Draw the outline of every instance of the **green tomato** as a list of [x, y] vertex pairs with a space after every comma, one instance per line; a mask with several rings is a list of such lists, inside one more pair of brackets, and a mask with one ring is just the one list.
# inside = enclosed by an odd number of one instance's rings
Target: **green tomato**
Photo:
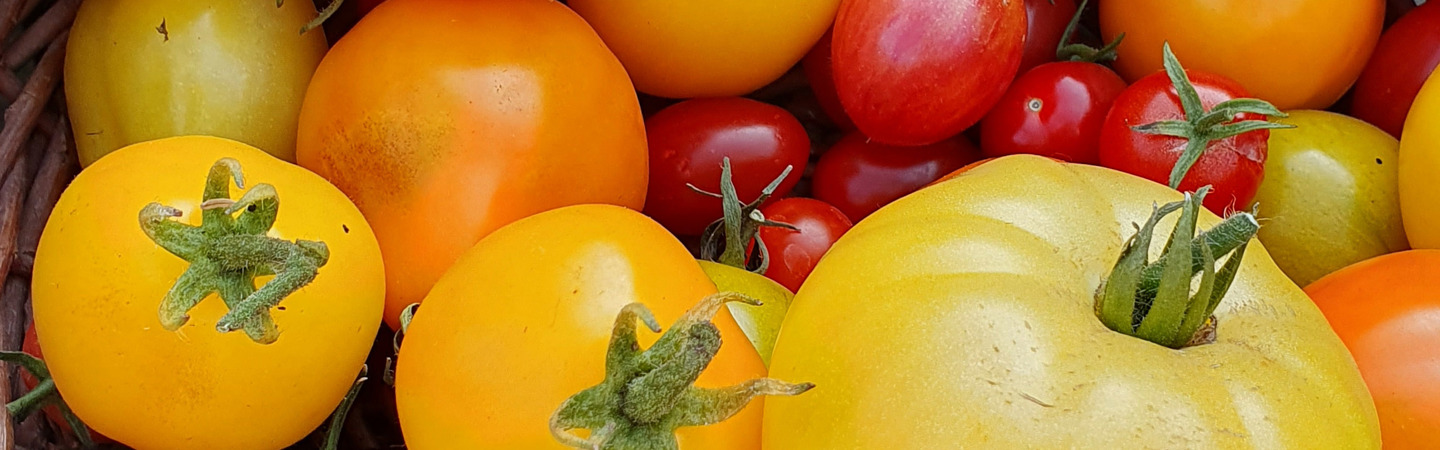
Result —
[[701, 267], [719, 291], [737, 292], [759, 300], [762, 304], [758, 306], [748, 305], [736, 302], [726, 304], [732, 315], [753, 345], [767, 367], [782, 322], [788, 309], [794, 294], [777, 282], [758, 274], [720, 263], [703, 260], [698, 260]]
[[1399, 207], [1398, 180], [1398, 141], [1383, 131], [1358, 119], [1323, 111], [1301, 110], [1290, 112], [1290, 117], [1278, 120], [1297, 128], [1271, 131], [1264, 179], [1255, 198], [1262, 226], [1258, 235], [1279, 267], [1298, 285], [1305, 286], [1325, 275], [1356, 262], [1408, 248]]

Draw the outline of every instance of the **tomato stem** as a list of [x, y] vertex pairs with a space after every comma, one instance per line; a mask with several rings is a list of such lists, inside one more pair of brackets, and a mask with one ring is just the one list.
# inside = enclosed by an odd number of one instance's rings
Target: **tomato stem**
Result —
[[[762, 190], [759, 196], [748, 204], [740, 202], [733, 180], [733, 174], [728, 156], [722, 160], [722, 171], [720, 183], [720, 193], [712, 193], [691, 185], [686, 186], [701, 194], [722, 199], [723, 217], [707, 226], [701, 237], [701, 259], [712, 261], [762, 274], [767, 270], [769, 261], [768, 249], [757, 233], [762, 226], [777, 227], [798, 231], [795, 227], [789, 224], [767, 220], [759, 209], [774, 193], [794, 168], [787, 165], [780, 175]], [[753, 240], [757, 251], [753, 254], [747, 254], [748, 246]]]
[[340, 435], [347, 415], [358, 395], [358, 394], [364, 383], [368, 378], [368, 365], [362, 365], [359, 375], [346, 395], [333, 413], [327, 430], [325, 436], [325, 440], [322, 450], [334, 450], [338, 449]]
[[1206, 111], [1196, 90], [1167, 42], [1163, 47], [1164, 68], [1175, 89], [1185, 115], [1185, 121], [1174, 120], [1162, 121], [1131, 127], [1135, 131], [1147, 134], [1168, 136], [1186, 139], [1187, 143], [1171, 172], [1168, 181], [1171, 189], [1177, 189], [1188, 172], [1203, 154], [1210, 142], [1260, 130], [1293, 128], [1295, 126], [1261, 120], [1236, 120], [1240, 114], [1255, 114], [1268, 117], [1289, 117], [1270, 103], [1257, 99], [1246, 98], [1230, 100], [1216, 105], [1211, 111]]
[[1056, 51], [1057, 61], [1076, 61], [1098, 63], [1115, 60], [1118, 56], [1117, 48], [1125, 38], [1125, 32], [1118, 35], [1115, 40], [1098, 49], [1084, 44], [1072, 42], [1082, 16], [1088, 4], [1088, 0], [1082, 0], [1063, 33]]
[[[1213, 314], [1236, 276], [1247, 245], [1258, 231], [1258, 223], [1250, 211], [1234, 214], [1209, 231], [1195, 234], [1202, 201], [1210, 189], [1207, 185], [1194, 193], [1186, 193], [1184, 200], [1157, 207], [1149, 219], [1127, 242], [1115, 267], [1097, 294], [1096, 311], [1101, 321], [1110, 329], [1175, 349], [1206, 343], [1213, 339], [1215, 321]], [[1161, 219], [1177, 211], [1182, 213], [1159, 257], [1154, 263], [1148, 261], [1149, 249], [1155, 229]], [[1192, 290], [1193, 280], [1198, 273], [1200, 278], [1199, 286]], [[1226, 257], [1225, 264], [1217, 271], [1216, 262]]]
[[60, 411], [83, 448], [94, 448], [95, 444], [91, 439], [87, 427], [69, 408], [62, 398], [44, 362], [38, 358], [23, 352], [0, 351], [0, 360], [19, 366], [40, 381], [36, 386], [24, 395], [6, 404], [5, 408], [16, 424], [47, 405], [55, 405]]
[[[302, 35], [314, 29], [319, 27], [336, 12], [343, 2], [343, 0], [331, 0], [323, 9], [319, 11], [317, 17], [312, 20], [301, 27], [300, 32]], [[283, 0], [277, 0], [277, 7], [283, 5]]]
[[[640, 350], [635, 323], [642, 323], [653, 332], [660, 332], [659, 324], [645, 306], [636, 302], [625, 306], [616, 319], [607, 355], [605, 380], [566, 399], [551, 417], [549, 425], [553, 436], [565, 446], [587, 449], [678, 449], [673, 430], [680, 427], [708, 425], [722, 421], [738, 413], [755, 397], [766, 395], [800, 395], [815, 386], [809, 383], [793, 384], [767, 378], [753, 380], [726, 388], [699, 388], [692, 385], [718, 352], [722, 343], [719, 331], [710, 320], [726, 302], [760, 305], [758, 301], [737, 293], [723, 292], [707, 297], [680, 317], [649, 349]], [[568, 431], [587, 428], [591, 432], [588, 438], [582, 438]]]
[[[179, 278], [160, 304], [159, 317], [163, 328], [176, 331], [189, 320], [188, 311], [213, 293], [217, 292], [229, 311], [217, 321], [216, 328], [220, 333], [243, 329], [254, 342], [265, 344], [273, 343], [279, 335], [269, 311], [289, 295], [312, 282], [329, 258], [329, 249], [323, 242], [302, 240], [291, 242], [266, 236], [277, 217], [280, 203], [274, 186], [260, 184], [249, 190], [238, 201], [229, 199], [229, 183], [233, 180], [237, 187], [243, 188], [243, 176], [238, 161], [224, 157], [212, 166], [201, 203], [202, 225], [193, 226], [170, 219], [182, 216], [181, 210], [158, 203], [149, 203], [138, 213], [141, 228], [151, 240], [169, 252], [189, 262], [190, 266]], [[262, 274], [276, 276], [257, 290], [253, 281]]]

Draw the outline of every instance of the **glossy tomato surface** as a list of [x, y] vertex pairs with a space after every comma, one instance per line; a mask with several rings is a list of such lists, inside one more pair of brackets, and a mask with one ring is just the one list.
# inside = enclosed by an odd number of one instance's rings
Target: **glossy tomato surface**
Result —
[[827, 32], [802, 60], [802, 65], [813, 92], [818, 102], [828, 118], [839, 128], [843, 130], [855, 130], [855, 125], [845, 112], [840, 102], [834, 81], [832, 52], [833, 32]]
[[775, 192], [776, 197], [783, 196], [795, 186], [808, 161], [810, 146], [809, 138], [800, 122], [784, 108], [744, 98], [729, 97], [691, 100], [672, 105], [646, 120], [650, 157], [650, 180], [644, 212], [678, 235], [700, 235], [706, 226], [722, 217], [721, 200], [696, 192], [688, 185], [719, 194], [723, 159], [729, 158], [739, 201], [747, 203], [758, 197], [763, 189], [790, 165], [793, 170]]
[[488, 233], [514, 220], [557, 207], [585, 203], [616, 204], [638, 209], [645, 203], [647, 159], [643, 122], [635, 92], [623, 67], [585, 21], [562, 4], [547, 0], [389, 0], [379, 5], [329, 51], [311, 83], [301, 114], [297, 155], [300, 165], [328, 179], [355, 201], [375, 229], [384, 254], [388, 285], [386, 320], [395, 328], [402, 307], [420, 301], [455, 259]]
[[1351, 114], [1377, 126], [1394, 136], [1399, 137], [1407, 114], [1422, 85], [1440, 63], [1440, 2], [1431, 2], [1410, 11], [1384, 33], [1373, 55], [1355, 85]]
[[1027, 20], [1027, 31], [1024, 43], [1024, 49], [1021, 63], [1018, 69], [1020, 73], [1024, 73], [1037, 66], [1056, 60], [1058, 47], [1068, 23], [1076, 13], [1077, 5], [1076, 0], [1024, 0]]
[[[1118, 96], [1102, 127], [1099, 156], [1101, 165], [1139, 176], [1167, 186], [1172, 169], [1187, 144], [1184, 138], [1146, 134], [1134, 131], [1132, 127], [1164, 120], [1184, 120], [1184, 112], [1171, 80], [1162, 71], [1141, 79], [1129, 87]], [[1178, 186], [1180, 191], [1193, 191], [1209, 184], [1214, 190], [1204, 201], [1206, 207], [1217, 214], [1246, 207], [1253, 198], [1262, 180], [1267, 151], [1268, 130], [1260, 130], [1212, 141]], [[1237, 83], [1224, 77], [1201, 71], [1187, 70], [1187, 74], [1207, 111], [1217, 104], [1232, 99], [1248, 97], [1248, 93]], [[1264, 117], [1242, 113], [1237, 120], [1258, 120]]]
[[1073, 162], [1098, 164], [1101, 128], [1115, 99], [1126, 87], [1124, 81], [1107, 67], [1087, 62], [1058, 62], [1040, 65], [1020, 76], [981, 123], [981, 147], [987, 156], [1001, 156], [1020, 153], [1036, 154]]
[[857, 131], [844, 137], [821, 156], [812, 178], [813, 196], [843, 211], [852, 221], [857, 222], [883, 206], [964, 166], [981, 158], [980, 152], [963, 137], [956, 137], [925, 146], [911, 147], [892, 146], [871, 141]]
[[797, 291], [824, 254], [853, 225], [850, 219], [840, 210], [822, 201], [808, 198], [786, 198], [760, 209], [767, 220], [789, 224], [799, 230], [791, 230], [774, 227], [761, 227], [759, 237], [767, 247], [770, 259], [766, 276], [778, 282], [792, 292]]
[[946, 139], [977, 123], [1002, 95], [1016, 73], [1022, 56], [1026, 30], [1025, 5], [1020, 1], [966, 0], [944, 1], [916, 0], [847, 0], [842, 3], [834, 28], [832, 56], [836, 90], [847, 114], [862, 132], [879, 142], [896, 145], [925, 145]]

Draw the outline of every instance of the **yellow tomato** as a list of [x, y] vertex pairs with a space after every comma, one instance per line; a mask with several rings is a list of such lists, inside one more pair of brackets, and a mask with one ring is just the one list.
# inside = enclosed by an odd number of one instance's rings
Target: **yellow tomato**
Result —
[[[138, 449], [280, 449], [299, 440], [327, 419], [351, 386], [371, 347], [383, 308], [384, 280], [378, 244], [365, 220], [343, 194], [318, 176], [238, 142], [212, 137], [187, 136], [146, 142], [119, 150], [83, 171], [62, 195], [40, 241], [34, 269], [33, 302], [36, 331], [57, 388], [76, 414], [99, 433]], [[175, 208], [183, 215], [168, 220], [200, 226], [202, 194], [213, 165], [224, 157], [239, 161], [248, 192], [264, 192], [263, 184], [272, 186], [282, 200], [269, 236], [277, 240], [323, 242], [329, 253], [312, 282], [268, 310], [280, 334], [272, 344], [257, 343], [245, 333], [219, 333], [216, 328], [232, 299], [206, 294], [188, 314], [190, 319], [172, 333], [157, 314], [177, 280], [190, 271], [191, 264], [153, 242], [136, 218], [151, 201]], [[252, 211], [246, 209], [235, 223], [243, 223]]]
[[[1155, 203], [1177, 200], [1181, 195], [1158, 184], [1105, 168], [1060, 163], [1025, 155], [1000, 158], [894, 202], [858, 224], [836, 243], [796, 295], [773, 354], [771, 377], [812, 381], [818, 388], [802, 396], [770, 399], [765, 410], [764, 446], [771, 449], [1010, 448], [1379, 448], [1376, 410], [1352, 358], [1313, 303], [1275, 266], [1259, 243], [1251, 243], [1233, 283], [1216, 311], [1215, 342], [1175, 349], [1116, 332], [1096, 318], [1096, 297], [1137, 223], [1146, 221]], [[1219, 220], [1201, 208], [1200, 224], [1207, 229]], [[1165, 230], [1150, 245], [1152, 256], [1165, 245]], [[1166, 231], [1176, 223], [1173, 216], [1160, 224]]]
[[749, 93], [777, 79], [798, 62], [832, 24], [841, 0], [804, 0], [784, 1], [762, 0], [688, 1], [660, 0], [572, 0], [568, 4], [589, 22], [624, 65], [639, 91], [658, 96], [676, 98], [734, 96]]
[[785, 287], [762, 275], [724, 264], [700, 259], [699, 264], [706, 274], [720, 291], [738, 292], [749, 296], [761, 302], [758, 306], [739, 303], [727, 303], [728, 309], [760, 356], [763, 362], [768, 366], [774, 343], [794, 294]]
[[130, 144], [166, 137], [195, 134], [219, 136], [247, 143], [288, 161], [293, 161], [298, 117], [305, 90], [327, 47], [322, 30], [299, 34], [300, 27], [317, 16], [312, 1], [285, 1], [282, 8], [267, 0], [90, 0], [83, 2], [70, 33], [65, 66], [65, 88], [81, 164], [87, 166], [108, 153]]
[[[662, 326], [668, 327], [690, 307], [717, 291], [683, 245], [660, 225], [638, 213], [624, 207], [591, 204], [559, 208], [516, 221], [487, 236], [457, 261], [435, 286], [411, 321], [400, 352], [396, 378], [398, 412], [408, 447], [414, 449], [525, 449], [562, 447], [547, 430], [548, 419], [567, 398], [602, 381], [606, 373], [606, 354], [617, 315], [627, 304], [638, 302], [649, 308]], [[725, 344], [697, 382], [702, 387], [722, 387], [764, 375], [766, 369], [734, 320], [722, 307], [714, 321]], [[757, 401], [732, 418], [714, 426], [681, 428], [678, 437], [681, 449], [741, 449], [758, 447], [761, 409]], [[640, 344], [648, 348], [655, 340], [656, 334], [640, 331]]]
[[1440, 249], [1440, 175], [1440, 127], [1440, 70], [1437, 70], [1428, 80], [1417, 97], [1407, 117], [1400, 146], [1399, 167], [1400, 201], [1405, 228], [1411, 245], [1416, 248]]
[[1408, 248], [1400, 213], [1397, 175], [1399, 142], [1383, 131], [1360, 120], [1329, 112], [1303, 110], [1290, 112], [1290, 117], [1276, 120], [1297, 128], [1271, 131], [1263, 181], [1254, 200], [1264, 226], [1260, 228], [1259, 236], [1278, 266], [1298, 285], [1305, 286], [1325, 275], [1362, 260]]

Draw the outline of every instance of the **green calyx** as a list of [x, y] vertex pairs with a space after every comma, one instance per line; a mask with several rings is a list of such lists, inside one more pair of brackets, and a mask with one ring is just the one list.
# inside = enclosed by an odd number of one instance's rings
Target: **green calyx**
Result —
[[1125, 37], [1124, 32], [1117, 36], [1115, 40], [1098, 49], [1079, 43], [1072, 43], [1076, 31], [1082, 16], [1088, 4], [1088, 0], [1082, 0], [1067, 26], [1056, 50], [1057, 61], [1075, 61], [1097, 63], [1117, 60], [1117, 49]]
[[[678, 449], [674, 431], [679, 427], [708, 425], [720, 422], [738, 413], [755, 397], [765, 395], [799, 395], [814, 387], [811, 383], [792, 384], [768, 378], [755, 379], [735, 386], [715, 389], [694, 387], [694, 383], [718, 352], [722, 343], [720, 333], [710, 319], [726, 302], [760, 303], [737, 293], [723, 292], [709, 296], [687, 312], [648, 349], [640, 350], [635, 322], [643, 322], [652, 332], [660, 332], [660, 327], [648, 309], [637, 302], [623, 308], [616, 320], [606, 359], [606, 373], [603, 382], [566, 399], [551, 417], [549, 426], [554, 437], [561, 443], [574, 448], [593, 449]], [[568, 431], [585, 428], [590, 431], [589, 438], [582, 438]]]
[[[1210, 230], [1196, 234], [1197, 221], [1203, 199], [1209, 191], [1208, 185], [1192, 194], [1186, 192], [1184, 200], [1159, 206], [1137, 233], [1128, 240], [1114, 269], [1097, 293], [1096, 312], [1102, 323], [1112, 330], [1174, 349], [1213, 342], [1216, 323], [1213, 314], [1238, 272], [1246, 246], [1258, 231], [1259, 225], [1252, 213], [1243, 212], [1232, 215]], [[1150, 246], [1158, 221], [1178, 210], [1182, 213], [1159, 258], [1152, 262], [1148, 260]], [[1215, 266], [1222, 257], [1226, 263], [1217, 270]], [[1193, 280], [1198, 273], [1200, 278], [1197, 288]]]
[[14, 424], [20, 422], [45, 406], [53, 405], [57, 407], [75, 435], [82, 448], [95, 448], [87, 427], [73, 412], [63, 400], [44, 362], [36, 357], [23, 352], [0, 351], [0, 360], [21, 367], [40, 381], [33, 390], [5, 405], [7, 411]]
[[[232, 178], [237, 187], [244, 188], [240, 165], [235, 159], [225, 158], [216, 162], [210, 170], [203, 196], [201, 226], [193, 226], [170, 219], [182, 216], [181, 210], [157, 203], [149, 203], [138, 214], [142, 230], [159, 246], [190, 263], [160, 304], [159, 320], [166, 330], [176, 331], [189, 320], [188, 312], [210, 294], [217, 293], [229, 311], [217, 321], [216, 327], [221, 333], [242, 329], [253, 341], [263, 344], [273, 343], [279, 335], [269, 312], [289, 295], [312, 282], [329, 258], [329, 249], [323, 242], [302, 240], [291, 242], [266, 236], [277, 217], [280, 203], [274, 187], [267, 184], [256, 185], [237, 200], [229, 199], [229, 184]], [[257, 290], [254, 278], [267, 275], [276, 276]]]
[[[712, 193], [689, 184], [691, 189], [701, 194], [721, 199], [723, 207], [723, 218], [707, 226], [701, 237], [700, 258], [747, 270], [762, 275], [768, 267], [769, 259], [768, 249], [758, 233], [759, 229], [766, 226], [797, 230], [793, 225], [767, 220], [759, 210], [760, 206], [771, 197], [792, 170], [793, 166], [787, 166], [777, 178], [764, 188], [759, 196], [750, 203], [742, 203], [734, 185], [731, 165], [728, 157], [722, 160], [722, 174], [720, 182], [720, 193]], [[747, 256], [748, 243], [753, 240], [757, 251]]]
[[1186, 138], [1187, 143], [1169, 177], [1169, 187], [1177, 189], [1190, 169], [1205, 151], [1210, 142], [1258, 130], [1293, 128], [1295, 126], [1259, 120], [1236, 120], [1238, 115], [1247, 113], [1273, 117], [1289, 117], [1271, 104], [1262, 100], [1247, 98], [1229, 100], [1216, 105], [1213, 109], [1206, 111], [1196, 90], [1167, 42], [1163, 48], [1164, 69], [1175, 88], [1185, 114], [1185, 120], [1168, 120], [1132, 127], [1135, 131], [1147, 134]]

